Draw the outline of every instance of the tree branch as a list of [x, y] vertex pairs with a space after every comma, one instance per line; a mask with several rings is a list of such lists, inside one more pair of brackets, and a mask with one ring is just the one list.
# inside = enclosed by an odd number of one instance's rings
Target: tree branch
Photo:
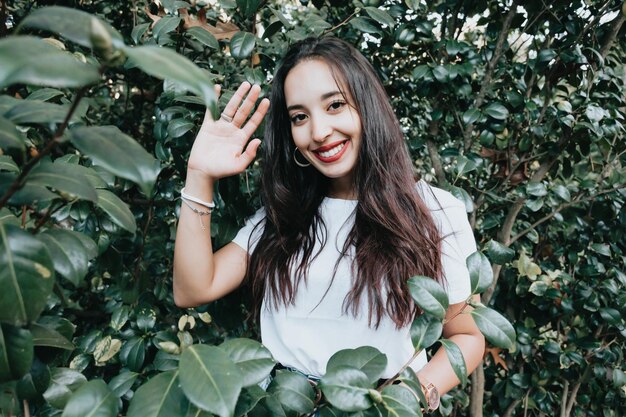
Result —
[[483, 415], [484, 389], [485, 383], [485, 378], [484, 374], [483, 363], [481, 362], [471, 375], [470, 411], [470, 417], [482, 417]]
[[447, 181], [441, 160], [438, 151], [437, 146], [432, 137], [436, 137], [438, 134], [438, 122], [433, 121], [430, 125], [429, 133], [431, 137], [427, 138], [426, 141], [427, 149], [439, 186], [443, 186], [447, 184]]
[[623, 24], [626, 19], [626, 16], [620, 12], [617, 17], [613, 21], [610, 31], [606, 38], [605, 42], [600, 51], [601, 56], [605, 59], [614, 43]]

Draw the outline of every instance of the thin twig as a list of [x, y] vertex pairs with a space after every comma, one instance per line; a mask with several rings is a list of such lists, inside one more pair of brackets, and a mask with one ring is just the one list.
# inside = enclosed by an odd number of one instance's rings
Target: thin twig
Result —
[[354, 12], [343, 21], [335, 26], [328, 29], [322, 32], [322, 36], [334, 31], [340, 27], [343, 26], [348, 23], [350, 19], [360, 12], [360, 9], [358, 9]]

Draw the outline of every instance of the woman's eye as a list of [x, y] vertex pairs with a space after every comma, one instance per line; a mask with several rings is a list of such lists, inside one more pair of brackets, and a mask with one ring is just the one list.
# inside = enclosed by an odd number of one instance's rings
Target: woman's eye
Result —
[[342, 101], [337, 101], [330, 104], [329, 109], [333, 110], [337, 110], [344, 106], [346, 103]]
[[295, 124], [296, 123], [303, 121], [306, 117], [304, 114], [296, 114], [290, 117], [291, 122]]

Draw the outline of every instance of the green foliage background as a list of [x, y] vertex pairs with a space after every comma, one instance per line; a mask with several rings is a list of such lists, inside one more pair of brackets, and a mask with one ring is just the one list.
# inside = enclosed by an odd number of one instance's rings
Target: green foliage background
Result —
[[[256, 329], [248, 327], [244, 302], [240, 292], [201, 308], [185, 311], [174, 307], [171, 292], [173, 239], [187, 155], [207, 104], [218, 113], [210, 84], [223, 84], [222, 106], [242, 80], [263, 84], [266, 95], [278, 60], [291, 42], [331, 32], [357, 46], [377, 68], [404, 128], [418, 174], [464, 200], [481, 250], [489, 259], [477, 257], [473, 269], [485, 305], [502, 312], [516, 329], [516, 346], [507, 350], [489, 345], [483, 366], [471, 376], [471, 383], [443, 397], [442, 416], [626, 416], [626, 374], [624, 370], [626, 299], [626, 184], [624, 122], [626, 114], [625, 5], [617, 1], [469, 1], [321, 0], [296, 2], [248, 0], [190, 1], [12, 1], [0, 3], [0, 411], [1, 415], [73, 416], [300, 415], [312, 412], [314, 390], [297, 374], [280, 372], [266, 393], [256, 385], [274, 365], [267, 351], [249, 338], [257, 338]], [[375, 366], [365, 369], [340, 357], [322, 383], [325, 398], [347, 412], [322, 409], [322, 415], [417, 415], [415, 399], [395, 384], [376, 394], [370, 389], [383, 359], [368, 349], [351, 352], [352, 358], [371, 359]], [[243, 176], [220, 180], [211, 233], [217, 246], [227, 243], [259, 203], [256, 192], [261, 157]], [[483, 331], [495, 345], [507, 346], [505, 322], [486, 313]], [[416, 328], [438, 340], [437, 326], [425, 318]], [[346, 364], [359, 368], [348, 376], [340, 371]], [[348, 378], [348, 392], [338, 388]], [[213, 388], [206, 377], [216, 377]]]

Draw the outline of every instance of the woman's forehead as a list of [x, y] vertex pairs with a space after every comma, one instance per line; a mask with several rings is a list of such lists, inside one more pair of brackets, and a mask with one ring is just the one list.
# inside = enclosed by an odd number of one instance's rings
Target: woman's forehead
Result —
[[286, 102], [287, 106], [302, 105], [306, 102], [313, 102], [327, 99], [330, 95], [341, 94], [348, 95], [344, 83], [328, 63], [320, 59], [309, 59], [299, 63], [290, 70], [285, 80], [284, 86]]

